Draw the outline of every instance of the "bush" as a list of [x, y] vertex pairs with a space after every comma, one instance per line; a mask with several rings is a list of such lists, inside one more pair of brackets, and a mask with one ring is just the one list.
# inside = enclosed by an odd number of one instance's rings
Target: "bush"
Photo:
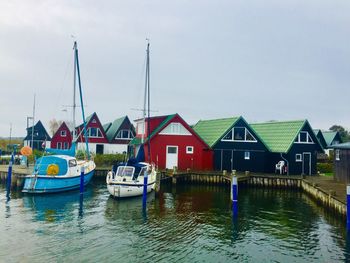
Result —
[[317, 171], [321, 173], [333, 173], [333, 163], [317, 163]]
[[98, 154], [94, 157], [94, 161], [96, 165], [97, 166], [111, 166], [116, 163], [126, 161], [126, 154]]

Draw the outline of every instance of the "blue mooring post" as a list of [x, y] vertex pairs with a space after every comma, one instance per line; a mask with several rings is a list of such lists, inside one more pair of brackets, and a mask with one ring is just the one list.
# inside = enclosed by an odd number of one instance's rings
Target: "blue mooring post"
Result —
[[232, 204], [233, 214], [235, 217], [238, 213], [238, 184], [237, 177], [233, 175], [231, 179], [231, 198]]
[[346, 190], [347, 194], [347, 205], [346, 203], [347, 211], [347, 229], [350, 230], [350, 185], [347, 185], [347, 190], [346, 188], [347, 192]]
[[142, 202], [144, 210], [146, 208], [147, 196], [147, 188], [148, 180], [148, 176], [147, 169], [144, 174], [144, 178], [143, 193], [143, 198]]
[[12, 153], [11, 159], [9, 163], [8, 172], [8, 174], [6, 184], [6, 192], [7, 190], [6, 196], [9, 201], [10, 197], [11, 188], [12, 174], [12, 168], [14, 160], [14, 154]]
[[84, 190], [84, 176], [85, 168], [83, 165], [81, 168], [80, 183], [80, 194], [83, 194]]

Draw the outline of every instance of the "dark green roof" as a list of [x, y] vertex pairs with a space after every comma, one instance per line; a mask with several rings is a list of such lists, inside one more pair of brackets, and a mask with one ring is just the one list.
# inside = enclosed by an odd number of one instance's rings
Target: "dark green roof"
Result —
[[216, 143], [224, 134], [227, 130], [231, 128], [241, 117], [231, 117], [229, 118], [216, 119], [208, 120], [200, 120], [193, 128], [196, 133], [211, 147], [213, 147]]
[[111, 126], [113, 124], [110, 122], [109, 122], [103, 125], [104, 132], [105, 131], [106, 133]]
[[304, 126], [307, 121], [305, 120], [298, 120], [296, 121], [272, 122], [261, 123], [251, 124], [252, 129], [255, 131], [269, 149], [271, 152], [282, 153], [287, 153], [294, 142], [297, 136]]
[[347, 143], [342, 143], [330, 146], [329, 148], [340, 149], [350, 149], [350, 142], [345, 142]]
[[335, 138], [338, 132], [330, 131], [322, 131], [323, 136], [327, 144], [327, 146], [331, 146], [333, 141]]
[[112, 141], [115, 137], [116, 136], [118, 131], [120, 127], [123, 123], [128, 117], [126, 116], [119, 118], [113, 121], [112, 125], [109, 128], [106, 133], [106, 134], [108, 141]]

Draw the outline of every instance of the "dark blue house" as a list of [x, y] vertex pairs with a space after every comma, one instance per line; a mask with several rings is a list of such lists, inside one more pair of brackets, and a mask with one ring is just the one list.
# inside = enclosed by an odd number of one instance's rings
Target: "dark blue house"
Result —
[[[43, 150], [46, 146], [46, 143], [51, 141], [51, 138], [44, 127], [41, 121], [39, 120], [34, 126], [34, 131], [32, 134], [33, 126], [27, 128], [27, 134], [25, 138], [24, 139], [24, 146], [29, 146], [33, 149], [39, 150]], [[33, 139], [33, 146], [32, 143], [32, 137]]]

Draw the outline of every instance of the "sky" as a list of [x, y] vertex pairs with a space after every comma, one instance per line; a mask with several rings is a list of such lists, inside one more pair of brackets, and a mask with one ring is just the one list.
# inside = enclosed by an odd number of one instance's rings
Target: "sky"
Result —
[[[35, 120], [41, 120], [48, 131], [50, 119], [72, 121], [73, 73], [73, 41], [78, 41], [79, 56], [85, 109], [87, 116], [95, 111], [103, 124], [126, 115], [132, 120], [141, 117], [141, 112], [136, 110], [143, 108], [146, 38], [150, 38], [151, 106], [153, 115], [162, 115], [178, 113], [190, 124], [195, 124], [198, 120], [242, 116], [249, 122], [257, 122], [308, 119], [313, 128], [327, 129], [335, 123], [350, 129], [349, 111], [350, 82], [350, 1], [346, 0], [215, 0], [180, 0], [172, 1], [156, 0], [138, 1], [46, 0], [1, 0], [0, 7], [0, 136], [26, 136], [27, 117], [33, 116], [33, 102], [35, 93]], [[77, 119], [82, 119], [78, 108]]]

